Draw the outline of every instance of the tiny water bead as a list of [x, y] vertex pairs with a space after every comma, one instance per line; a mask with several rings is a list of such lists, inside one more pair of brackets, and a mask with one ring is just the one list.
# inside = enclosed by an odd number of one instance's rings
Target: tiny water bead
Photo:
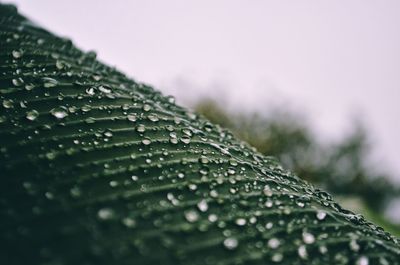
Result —
[[182, 142], [186, 144], [189, 144], [191, 140], [189, 137], [185, 136], [184, 135], [181, 139]]
[[360, 246], [355, 239], [352, 239], [349, 244], [350, 249], [355, 252], [358, 252], [360, 250]]
[[39, 112], [35, 110], [31, 110], [27, 112], [26, 113], [26, 118], [31, 121], [33, 121], [37, 119], [39, 115]]
[[140, 124], [138, 125], [136, 130], [139, 132], [145, 132], [145, 130], [146, 130], [144, 125], [142, 124]]
[[312, 234], [307, 232], [303, 232], [302, 236], [303, 240], [303, 242], [307, 244], [311, 244], [315, 242], [315, 238], [313, 234], [312, 236]]
[[271, 189], [269, 185], [265, 185], [263, 189], [263, 192], [265, 196], [270, 197], [273, 195], [273, 191]]
[[21, 50], [13, 50], [12, 53], [13, 58], [18, 59], [22, 57], [23, 53]]
[[115, 214], [113, 209], [109, 208], [103, 208], [99, 210], [97, 214], [98, 218], [102, 220], [109, 220], [113, 218]]
[[110, 87], [105, 85], [100, 85], [98, 88], [99, 91], [105, 94], [110, 94], [112, 91]]
[[206, 212], [208, 209], [208, 205], [207, 201], [203, 199], [204, 200], [202, 200], [199, 202], [197, 204], [198, 209], [202, 212]]
[[43, 86], [46, 88], [50, 88], [54, 87], [58, 85], [58, 81], [56, 79], [48, 77], [44, 77], [42, 78]]
[[[20, 77], [16, 78], [13, 78], [12, 80], [12, 84], [17, 87], [19, 87], [23, 85], [24, 84], [24, 80]], [[31, 89], [26, 89], [29, 90]]]
[[243, 226], [247, 223], [246, 219], [242, 218], [239, 218], [235, 220], [235, 223], [239, 226]]
[[131, 228], [135, 227], [136, 225], [136, 221], [133, 219], [129, 217], [126, 217], [122, 219], [122, 222], [126, 227]]
[[186, 211], [184, 215], [185, 215], [186, 220], [191, 223], [195, 222], [199, 219], [199, 215], [197, 211], [193, 210], [189, 210], [187, 211]]
[[151, 143], [151, 139], [149, 138], [144, 138], [142, 141], [143, 144], [146, 145], [150, 145]]
[[364, 256], [362, 256], [358, 258], [356, 262], [356, 265], [369, 265], [369, 261], [368, 257]]
[[95, 95], [96, 89], [95, 87], [90, 87], [85, 90], [86, 94], [91, 95], [91, 96]]
[[280, 242], [279, 239], [275, 238], [271, 238], [268, 242], [267, 244], [269, 248], [274, 249], [278, 248], [280, 246]]
[[137, 115], [135, 114], [128, 114], [127, 117], [128, 120], [132, 122], [136, 122], [137, 120]]
[[326, 212], [324, 211], [319, 210], [316, 215], [318, 220], [324, 220], [326, 216]]
[[2, 104], [4, 108], [9, 109], [14, 107], [14, 103], [13, 100], [8, 100], [6, 99], [2, 101]]
[[65, 67], [65, 63], [63, 61], [59, 60], [57, 60], [55, 66], [56, 64], [56, 68], [59, 70], [63, 69]]
[[300, 258], [303, 259], [307, 259], [308, 255], [306, 247], [303, 245], [301, 245], [298, 249], [298, 251], [297, 251]]
[[282, 261], [283, 259], [283, 254], [281, 253], [274, 253], [271, 258], [272, 261], [277, 263]]
[[155, 114], [151, 114], [147, 116], [150, 121], [155, 122], [159, 121], [159, 119], [157, 115]]
[[226, 238], [223, 242], [223, 246], [224, 245], [226, 249], [231, 250], [235, 249], [237, 248], [239, 243], [237, 239], [232, 237], [230, 237]]
[[68, 116], [68, 111], [66, 107], [62, 106], [55, 108], [53, 108], [50, 112], [50, 114], [54, 116], [56, 118], [60, 120], [63, 119]]
[[150, 111], [152, 109], [151, 105], [147, 104], [144, 104], [143, 106], [143, 110], [146, 112]]

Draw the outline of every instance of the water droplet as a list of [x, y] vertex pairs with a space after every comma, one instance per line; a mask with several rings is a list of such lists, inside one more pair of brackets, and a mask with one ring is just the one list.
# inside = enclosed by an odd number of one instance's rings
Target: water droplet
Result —
[[28, 91], [33, 90], [31, 89], [35, 88], [35, 85], [33, 83], [29, 83], [25, 85], [25, 89]]
[[265, 205], [267, 208], [271, 208], [273, 205], [273, 201], [269, 200], [268, 199], [265, 203]]
[[318, 220], [324, 220], [326, 216], [326, 212], [324, 211], [319, 210], [316, 215]]
[[128, 120], [132, 122], [134, 122], [138, 119], [137, 118], [136, 114], [132, 113], [133, 114], [128, 114], [127, 117]]
[[4, 108], [9, 109], [14, 107], [13, 103], [14, 104], [13, 100], [9, 100], [5, 99], [7, 100], [3, 100], [2, 104]]
[[206, 212], [208, 209], [208, 205], [207, 201], [203, 199], [204, 200], [202, 200], [199, 202], [197, 204], [198, 209], [202, 212]]
[[117, 187], [118, 186], [118, 182], [114, 180], [113, 180], [109, 182], [109, 185], [112, 187]]
[[56, 68], [60, 70], [64, 68], [65, 64], [60, 60], [56, 60]]
[[140, 124], [138, 125], [136, 130], [139, 132], [144, 132], [145, 130], [145, 126], [142, 124]]
[[123, 217], [122, 222], [126, 227], [131, 228], [135, 227], [136, 225], [136, 221], [134, 219], [127, 217], [125, 218], [124, 219]]
[[12, 52], [12, 56], [16, 59], [21, 58], [23, 54], [24, 53], [20, 50], [13, 50]]
[[182, 130], [183, 134], [184, 134], [189, 137], [193, 136], [192, 135], [192, 134], [191, 130], [187, 129], [184, 129]]
[[107, 138], [111, 138], [113, 135], [112, 131], [108, 130], [104, 132], [103, 135]]
[[96, 121], [93, 117], [89, 117], [85, 119], [85, 122], [88, 124], [92, 124], [96, 122]]
[[362, 256], [358, 258], [356, 262], [356, 265], [367, 265], [369, 264], [369, 260], [368, 257], [364, 256]]
[[95, 95], [95, 93], [96, 89], [94, 87], [90, 87], [85, 90], [86, 94], [91, 95]]
[[244, 226], [247, 222], [246, 219], [242, 218], [237, 218], [235, 221], [236, 224], [240, 226]]
[[148, 145], [151, 144], [151, 140], [148, 138], [144, 138], [142, 141], [142, 142], [144, 145]]
[[360, 246], [359, 245], [355, 239], [352, 239], [349, 244], [351, 250], [355, 252], [359, 251], [360, 250]]
[[272, 257], [271, 258], [272, 261], [275, 262], [281, 262], [283, 259], [283, 255], [280, 253], [274, 253]]
[[298, 253], [299, 257], [303, 259], [307, 259], [307, 255], [308, 256], [306, 247], [303, 245], [301, 245], [298, 249]]
[[143, 110], [146, 111], [146, 112], [151, 110], [153, 108], [148, 104], [144, 104], [143, 106]]
[[201, 162], [199, 163], [205, 164], [209, 163], [209, 159], [205, 156], [201, 156], [199, 160]]
[[178, 142], [178, 139], [176, 138], [171, 138], [169, 139], [170, 143], [175, 144], [179, 143]]
[[231, 158], [229, 161], [229, 164], [232, 166], [237, 166], [238, 165], [237, 161]]
[[302, 235], [302, 236], [304, 243], [309, 244], [311, 244], [315, 242], [315, 238], [313, 234], [312, 236], [312, 234], [307, 232], [303, 232]]
[[199, 215], [197, 211], [193, 210], [188, 210], [190, 211], [186, 211], [185, 214], [184, 214], [187, 221], [192, 223], [197, 221], [199, 219]]
[[238, 247], [238, 240], [235, 238], [230, 237], [226, 238], [223, 242], [223, 244], [228, 250], [232, 250]]
[[155, 114], [149, 114], [148, 117], [149, 120], [153, 122], [157, 122], [159, 119], [157, 115]]
[[100, 85], [98, 88], [100, 92], [107, 94], [111, 93], [112, 91], [110, 87], [105, 85]]
[[320, 245], [322, 246], [318, 246], [320, 247], [318, 248], [320, 253], [322, 254], [326, 254], [328, 252], [328, 248], [324, 245]]
[[42, 80], [43, 81], [43, 85], [45, 88], [49, 88], [57, 86], [58, 82], [56, 79], [48, 77], [43, 77]]
[[274, 194], [273, 193], [270, 187], [268, 186], [270, 185], [265, 185], [263, 189], [264, 196], [265, 195], [269, 197], [270, 197]]
[[112, 209], [108, 208], [104, 208], [100, 209], [97, 213], [97, 215], [100, 219], [105, 220], [109, 220], [113, 218], [114, 216], [114, 211]]
[[189, 137], [185, 136], [184, 135], [181, 139], [182, 142], [186, 144], [189, 144], [191, 140]]
[[59, 107], [55, 108], [54, 108], [50, 111], [51, 115], [52, 115], [58, 119], [62, 119], [68, 116], [68, 112], [66, 107], [62, 106]]
[[23, 85], [24, 84], [24, 80], [23, 79], [19, 77], [20, 78], [16, 78], [12, 79], [12, 81], [13, 85], [18, 87]]
[[35, 110], [31, 110], [27, 112], [26, 113], [26, 118], [31, 121], [32, 121], [36, 120], [39, 115], [39, 112]]
[[167, 101], [172, 104], [176, 103], [175, 102], [175, 98], [172, 96], [167, 96]]
[[82, 112], [89, 112], [91, 110], [91, 106], [87, 104], [83, 105], [81, 108]]
[[269, 248], [274, 249], [278, 248], [280, 245], [280, 241], [276, 238], [271, 238], [268, 242], [267, 244]]
[[208, 220], [213, 223], [214, 221], [215, 223], [218, 219], [218, 216], [215, 214], [211, 214], [208, 216]]

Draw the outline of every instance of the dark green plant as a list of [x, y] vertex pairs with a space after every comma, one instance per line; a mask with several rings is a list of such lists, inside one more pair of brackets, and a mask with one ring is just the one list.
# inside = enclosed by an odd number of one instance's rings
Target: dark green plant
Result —
[[221, 128], [175, 104], [173, 98], [165, 97], [150, 87], [133, 81], [116, 70], [97, 61], [93, 52], [85, 53], [76, 48], [71, 41], [54, 36], [18, 14], [14, 6], [0, 6], [0, 53], [2, 74], [0, 81], [1, 112], [0, 165], [1, 184], [0, 189], [1, 218], [0, 229], [0, 259], [2, 264], [299, 264], [399, 264], [400, 257], [399, 240], [363, 218], [343, 209], [326, 193], [313, 187], [282, 168], [274, 159], [262, 155]]

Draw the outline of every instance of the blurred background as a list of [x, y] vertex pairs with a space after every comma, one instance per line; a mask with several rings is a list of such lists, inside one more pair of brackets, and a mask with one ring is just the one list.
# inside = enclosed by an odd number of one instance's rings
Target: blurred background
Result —
[[179, 104], [195, 109], [211, 120], [230, 129], [240, 138], [249, 142], [264, 154], [276, 156], [284, 166], [293, 170], [299, 176], [332, 193], [342, 204], [400, 237], [400, 103], [400, 0], [357, 0], [335, 1], [302, 0], [288, 1], [247, 0], [157, 1], [45, 1], [17, 0], [5, 2], [16, 4], [21, 12], [43, 26], [58, 34], [72, 39], [76, 45], [85, 50], [96, 50], [99, 59], [118, 68], [138, 81], [150, 84], [167, 94], [175, 95]]

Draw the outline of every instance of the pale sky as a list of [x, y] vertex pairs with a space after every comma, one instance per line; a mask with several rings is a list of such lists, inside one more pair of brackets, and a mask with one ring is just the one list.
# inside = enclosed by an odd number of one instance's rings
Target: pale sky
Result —
[[378, 165], [386, 166], [400, 184], [400, 118], [400, 1], [376, 0], [277, 0], [273, 1], [259, 0], [234, 1], [228, 0], [175, 1], [169, 0], [147, 1], [82, 1], [20, 0], [14, 1], [22, 12], [43, 26], [58, 34], [71, 38], [75, 44], [86, 50], [95, 50], [101, 60], [116, 67], [135, 79], [153, 85], [166, 94], [172, 94], [182, 103], [186, 104], [202, 96], [212, 97], [237, 110], [264, 111], [271, 105], [290, 104], [291, 108], [305, 111], [318, 134], [329, 139], [340, 137], [351, 127], [351, 118], [356, 114], [361, 116], [371, 134], [375, 149], [374, 158]]

